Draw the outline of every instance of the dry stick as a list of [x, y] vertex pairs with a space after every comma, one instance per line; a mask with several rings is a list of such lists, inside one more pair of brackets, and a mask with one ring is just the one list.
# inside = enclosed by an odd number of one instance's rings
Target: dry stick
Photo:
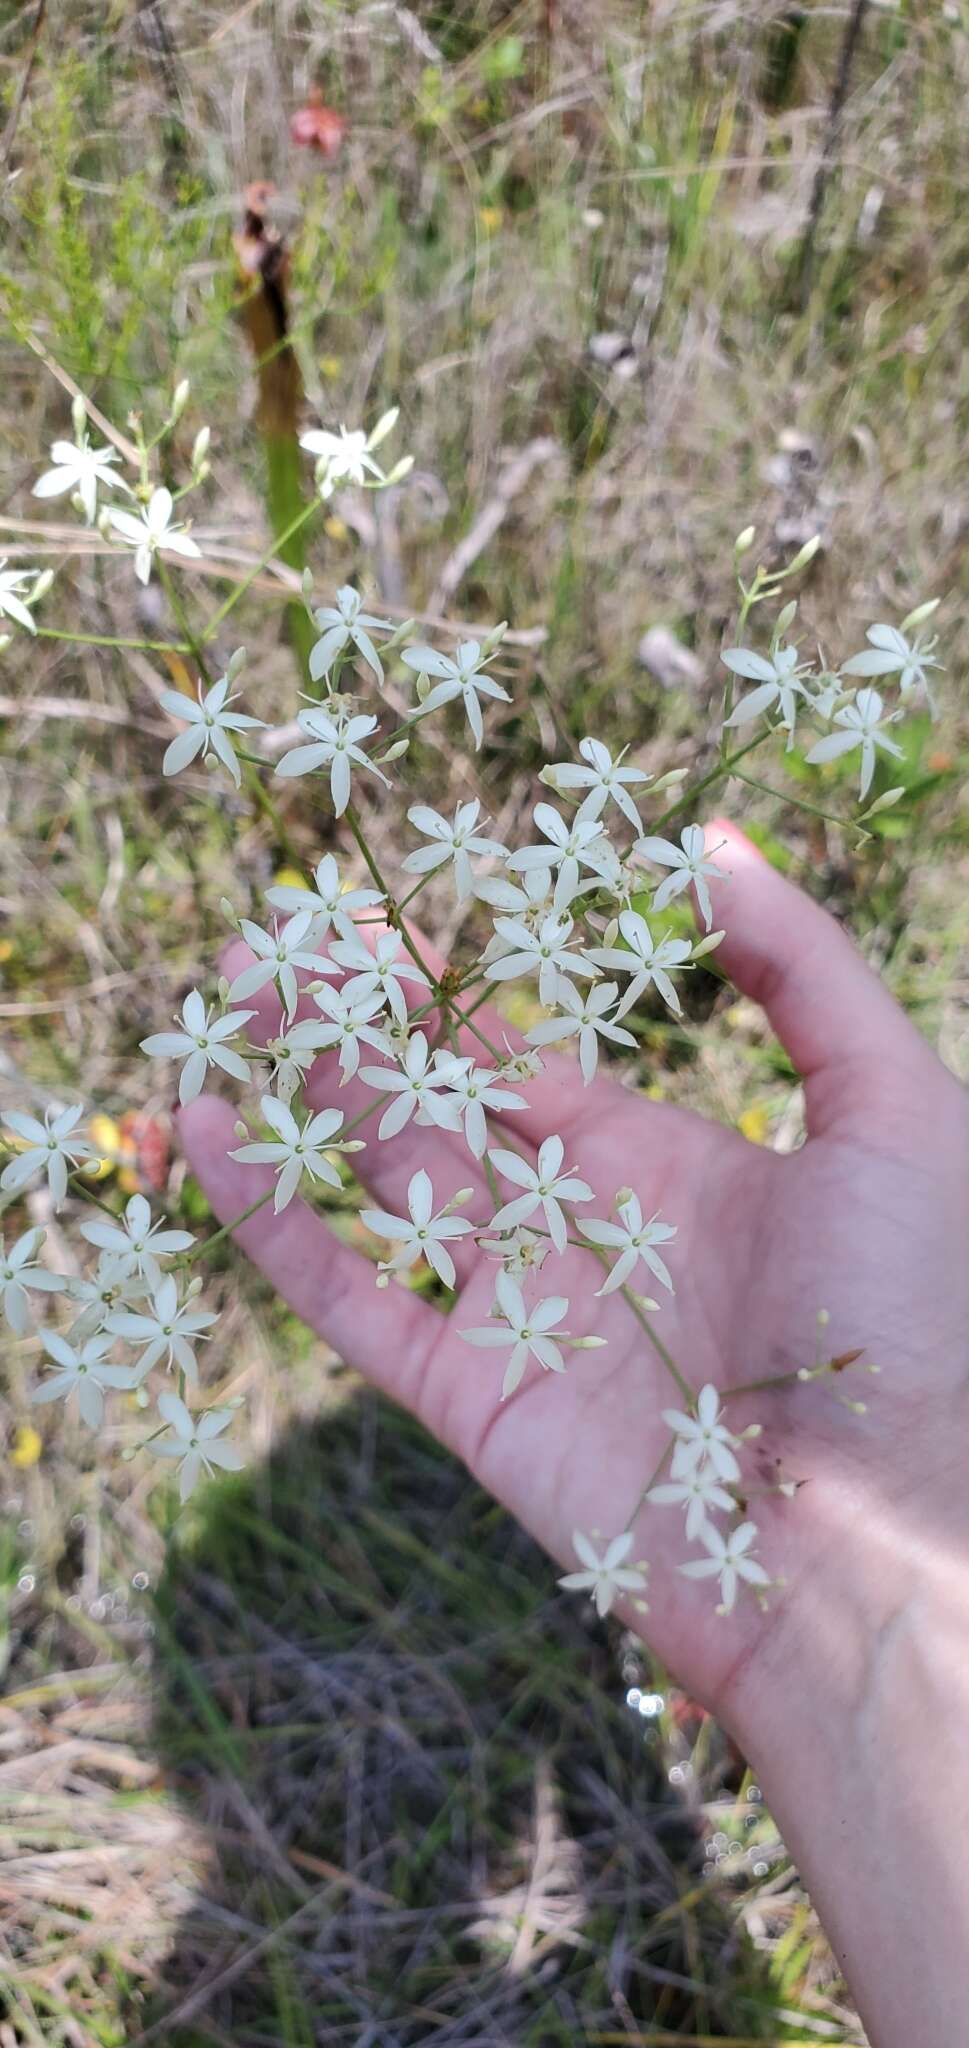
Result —
[[852, 67], [869, 0], [854, 0], [845, 28], [837, 70], [830, 97], [824, 141], [813, 184], [807, 219], [797, 262], [797, 282], [803, 308], [807, 301], [813, 269], [816, 240], [841, 131], [843, 112], [848, 92]]
[[17, 336], [28, 346], [65, 390], [74, 398], [83, 399], [88, 415], [131, 465], [139, 471], [141, 466], [139, 453], [136, 447], [112, 425], [82, 391], [80, 387], [70, 375], [56, 360], [39, 340], [27, 329]]

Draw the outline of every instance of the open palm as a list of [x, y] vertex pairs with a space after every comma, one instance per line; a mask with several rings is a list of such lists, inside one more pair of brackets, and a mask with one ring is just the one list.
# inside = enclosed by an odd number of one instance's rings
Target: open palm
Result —
[[[965, 1541], [962, 1486], [951, 1448], [969, 1398], [965, 1333], [969, 1320], [967, 1125], [965, 1097], [828, 916], [773, 872], [733, 827], [716, 827], [732, 879], [717, 886], [716, 918], [728, 933], [719, 957], [740, 988], [762, 1004], [805, 1081], [809, 1141], [791, 1157], [780, 1157], [705, 1119], [637, 1096], [606, 1077], [583, 1089], [573, 1061], [557, 1056], [527, 1089], [530, 1107], [500, 1120], [520, 1150], [558, 1131], [567, 1160], [595, 1189], [594, 1214], [605, 1215], [624, 1184], [679, 1230], [669, 1258], [677, 1293], [665, 1300], [655, 1326], [689, 1384], [729, 1388], [813, 1364], [818, 1310], [827, 1310], [830, 1354], [861, 1350], [882, 1379], [831, 1380], [743, 1396], [731, 1407], [731, 1426], [764, 1425], [744, 1460], [765, 1563], [781, 1584], [763, 1615], [752, 1601], [719, 1620], [708, 1585], [691, 1585], [669, 1568], [688, 1555], [678, 1509], [641, 1509], [633, 1555], [650, 1559], [649, 1618], [626, 1611], [688, 1688], [728, 1719], [752, 1670], [776, 1671], [802, 1608], [827, 1603], [832, 1628], [875, 1625], [885, 1597], [882, 1546], [904, 1555], [930, 1522], [942, 1543]], [[625, 1525], [668, 1438], [659, 1410], [682, 1405], [665, 1367], [621, 1294], [595, 1299], [596, 1269], [588, 1254], [569, 1248], [542, 1291], [569, 1296], [569, 1332], [604, 1336], [608, 1348], [575, 1353], [562, 1378], [529, 1367], [519, 1391], [502, 1404], [498, 1353], [470, 1349], [456, 1333], [487, 1321], [497, 1266], [468, 1240], [454, 1242], [460, 1299], [451, 1318], [397, 1285], [377, 1291], [371, 1263], [334, 1239], [318, 1216], [296, 1201], [278, 1217], [264, 1209], [238, 1230], [238, 1241], [300, 1315], [360, 1371], [420, 1417], [563, 1564], [573, 1568], [572, 1529], [615, 1533]], [[494, 1211], [486, 1180], [458, 1134], [413, 1128], [361, 1154], [361, 1171], [378, 1203], [400, 1214], [417, 1165], [431, 1173], [437, 1207], [469, 1183], [475, 1192], [462, 1214], [486, 1222]], [[239, 1214], [272, 1179], [267, 1169], [233, 1162], [234, 1110], [203, 1096], [180, 1117], [184, 1148], [220, 1219]], [[359, 1081], [343, 1087], [332, 1054], [311, 1072], [305, 1099], [314, 1109], [338, 1103], [350, 1120], [373, 1096]], [[793, 1501], [772, 1490], [779, 1477], [804, 1483]], [[838, 1404], [840, 1390], [870, 1403], [862, 1416]], [[266, 1001], [260, 1023], [274, 1029], [278, 1012]]]

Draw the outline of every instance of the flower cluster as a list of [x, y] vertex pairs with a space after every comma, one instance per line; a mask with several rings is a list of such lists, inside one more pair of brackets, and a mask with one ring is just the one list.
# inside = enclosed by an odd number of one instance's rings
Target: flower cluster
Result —
[[[218, 678], [207, 673], [199, 634], [197, 700], [166, 690], [160, 702], [178, 726], [159, 763], [168, 778], [201, 762], [241, 792], [253, 775], [306, 781], [343, 836], [307, 879], [280, 879], [267, 890], [265, 918], [232, 918], [249, 957], [213, 997], [193, 987], [174, 1025], [142, 1041], [148, 1058], [177, 1066], [179, 1101], [189, 1103], [213, 1077], [252, 1089], [251, 1113], [232, 1157], [271, 1169], [274, 1213], [322, 1186], [343, 1189], [348, 1156], [424, 1128], [450, 1133], [485, 1201], [463, 1186], [443, 1190], [421, 1166], [409, 1178], [405, 1214], [364, 1206], [360, 1222], [381, 1244], [376, 1285], [408, 1285], [423, 1265], [425, 1283], [454, 1291], [471, 1248], [494, 1261], [494, 1297], [485, 1321], [458, 1332], [469, 1347], [502, 1352], [501, 1400], [523, 1399], [607, 1339], [569, 1330], [583, 1320], [575, 1272], [588, 1270], [590, 1295], [649, 1327], [661, 1304], [642, 1285], [674, 1293], [676, 1227], [632, 1188], [595, 1189], [553, 1130], [532, 1149], [516, 1134], [545, 1061], [575, 1054], [579, 1084], [593, 1086], [600, 1062], [638, 1053], [637, 1017], [646, 1001], [681, 1017], [685, 979], [718, 943], [714, 897], [727, 878], [679, 770], [655, 779], [635, 760], [587, 734], [573, 758], [546, 763], [522, 844], [508, 844], [475, 796], [448, 813], [409, 802], [398, 874], [381, 873], [360, 810], [364, 790], [390, 790], [422, 722], [438, 713], [463, 716], [476, 751], [510, 699], [502, 663], [503, 626], [445, 649], [411, 638], [348, 584], [317, 606], [309, 578], [303, 594], [317, 635], [308, 667], [315, 694], [297, 711], [298, 744], [252, 756], [239, 743], [264, 724], [237, 707], [242, 648]], [[239, 1453], [225, 1441], [231, 1406], [192, 1412], [200, 1381], [198, 1349], [213, 1325], [189, 1269], [205, 1249], [133, 1196], [121, 1217], [96, 1218], [81, 1227], [99, 1265], [79, 1281], [42, 1265], [43, 1231], [28, 1228], [0, 1256], [0, 1295], [16, 1336], [32, 1335], [32, 1293], [62, 1296], [71, 1313], [65, 1327], [36, 1330], [51, 1370], [34, 1391], [39, 1402], [75, 1395], [82, 1421], [98, 1426], [108, 1391], [136, 1394], [150, 1374], [165, 1374], [149, 1449], [179, 1464], [183, 1499], [203, 1472], [239, 1467]], [[793, 747], [802, 716], [827, 727], [805, 758], [821, 765], [858, 752], [861, 800], [868, 798], [879, 756], [900, 754], [892, 729], [910, 700], [928, 697], [934, 643], [911, 637], [933, 606], [869, 631], [869, 647], [836, 670], [812, 667], [788, 638], [796, 607], [786, 604], [765, 653], [739, 643], [725, 650], [724, 734], [781, 731]], [[754, 1553], [757, 1528], [743, 1513], [739, 1447], [714, 1386], [695, 1390], [661, 1345], [681, 1406], [661, 1412], [667, 1450], [625, 1526], [599, 1553], [590, 1535], [574, 1534], [581, 1569], [561, 1582], [592, 1593], [599, 1612], [646, 1587], [645, 1565], [629, 1563], [641, 1504], [684, 1510], [684, 1537], [701, 1551], [680, 1567], [690, 1579], [716, 1578], [721, 1611], [730, 1612], [743, 1585], [762, 1596], [770, 1574]], [[164, 556], [200, 553], [170, 491], [152, 478], [146, 444], [134, 484], [118, 473], [116, 450], [90, 446], [83, 407], [75, 407], [75, 442], [56, 442], [39, 495], [72, 494], [83, 517], [133, 553], [136, 576], [147, 582]], [[11, 1202], [45, 1175], [55, 1205], [83, 1186], [88, 1142], [81, 1107], [6, 1115], [8, 1158], [0, 1183]], [[407, 460], [385, 473], [374, 454], [397, 420], [392, 412], [371, 433], [339, 427], [304, 434], [322, 504], [340, 484], [380, 489], [406, 475]], [[402, 912], [433, 879], [475, 939], [443, 970], [423, 948]], [[522, 1043], [495, 1042], [477, 1015], [482, 998], [515, 984], [533, 1016]], [[358, 1115], [301, 1105], [302, 1089], [320, 1061], [364, 1103]], [[741, 626], [811, 554], [808, 548], [787, 570], [742, 583]], [[19, 572], [0, 580], [0, 610], [34, 631]], [[404, 714], [389, 711], [388, 677], [398, 663], [397, 687], [411, 690]], [[123, 489], [139, 509], [98, 508], [98, 492]], [[191, 489], [207, 475], [205, 429], [193, 450]], [[897, 685], [899, 704], [889, 709], [870, 678]], [[702, 933], [687, 928], [686, 901], [695, 902]]]

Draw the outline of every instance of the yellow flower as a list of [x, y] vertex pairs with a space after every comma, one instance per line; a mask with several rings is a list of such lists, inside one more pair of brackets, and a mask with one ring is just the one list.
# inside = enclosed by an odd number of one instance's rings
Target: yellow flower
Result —
[[347, 539], [348, 529], [344, 521], [338, 515], [332, 514], [323, 521], [323, 530], [327, 537], [338, 542]]
[[494, 234], [501, 227], [503, 220], [503, 210], [500, 206], [492, 205], [484, 205], [479, 210], [478, 218], [481, 226], [485, 233], [489, 235]]
[[769, 1134], [769, 1121], [766, 1109], [762, 1104], [753, 1104], [741, 1114], [738, 1120], [738, 1128], [744, 1137], [753, 1143], [762, 1146], [767, 1143]]
[[274, 875], [273, 880], [274, 886], [283, 886], [304, 889], [308, 886], [304, 876], [292, 866], [283, 866]]
[[10, 1456], [10, 1463], [18, 1469], [29, 1469], [39, 1462], [43, 1448], [43, 1441], [37, 1431], [30, 1425], [23, 1425], [17, 1430]]
[[97, 1114], [89, 1120], [88, 1133], [90, 1141], [97, 1149], [97, 1156], [86, 1162], [82, 1169], [85, 1177], [94, 1180], [101, 1180], [110, 1175], [124, 1155], [126, 1150], [122, 1134], [117, 1124], [105, 1114]]

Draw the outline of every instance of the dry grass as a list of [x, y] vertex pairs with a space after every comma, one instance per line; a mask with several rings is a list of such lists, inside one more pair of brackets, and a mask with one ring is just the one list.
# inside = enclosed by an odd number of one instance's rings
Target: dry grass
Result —
[[[319, 584], [362, 578], [403, 614], [515, 624], [506, 655], [516, 702], [483, 763], [493, 810], [513, 833], [536, 765], [592, 728], [634, 739], [648, 765], [692, 759], [711, 744], [733, 534], [751, 518], [771, 560], [819, 529], [827, 542], [803, 597], [804, 634], [842, 649], [872, 617], [944, 593], [945, 715], [906, 762], [907, 800], [870, 848], [780, 802], [734, 788], [733, 807], [851, 918], [891, 982], [957, 1066], [966, 1064], [965, 723], [965, 392], [967, 36], [929, 6], [869, 11], [805, 303], [795, 267], [844, 19], [823, 9], [807, 24], [786, 103], [768, 106], [777, 36], [770, 7], [490, 6], [151, 3], [136, 9], [48, 8], [19, 106], [32, 35], [19, 10], [0, 10], [0, 58], [8, 112], [2, 381], [6, 448], [0, 539], [12, 559], [42, 559], [28, 483], [68, 404], [27, 343], [29, 334], [118, 421], [185, 371], [194, 382], [184, 439], [212, 421], [216, 488], [197, 516], [206, 559], [185, 585], [208, 610], [266, 542], [249, 366], [232, 316], [228, 239], [245, 181], [270, 176], [293, 251], [292, 316], [310, 407], [323, 418], [370, 418], [400, 394], [417, 477], [376, 512], [342, 500], [310, 553]], [[102, 1454], [50, 1422], [39, 1465], [3, 1475], [11, 1690], [0, 1716], [4, 1945], [0, 2043], [181, 2043], [472, 2043], [858, 2040], [796, 1879], [725, 1741], [625, 1646], [547, 1597], [547, 1564], [420, 1434], [373, 1402], [227, 1257], [212, 1280], [226, 1317], [209, 1369], [213, 1392], [246, 1393], [253, 1421], [253, 1469], [173, 1530], [152, 1475]], [[176, 795], [159, 780], [161, 671], [150, 655], [45, 641], [2, 662], [0, 1102], [84, 1093], [111, 1114], [167, 1111], [136, 1045], [216, 954], [223, 894], [248, 911], [283, 857], [265, 823]], [[746, 1005], [731, 1004], [709, 976], [684, 1030], [645, 1020], [641, 1079], [733, 1121], [753, 1106], [774, 1143], [796, 1141], [794, 1077]], [[165, 623], [137, 608], [129, 572], [74, 529], [46, 616], [126, 638]], [[292, 717], [298, 678], [281, 633], [283, 580], [265, 575], [235, 615], [251, 652], [247, 700], [265, 718]], [[344, 158], [328, 172], [291, 149], [287, 119], [313, 77], [352, 118]], [[690, 681], [670, 690], [636, 660], [643, 633], [668, 627], [696, 658]], [[454, 734], [424, 766], [440, 792], [469, 786]], [[26, 1355], [7, 1347], [7, 1442], [25, 1415]], [[294, 789], [286, 825], [303, 858], [319, 857], [318, 824]], [[172, 1159], [164, 1200], [192, 1222], [205, 1210]], [[624, 1703], [630, 1685], [654, 1686], [663, 1710], [646, 1721]]]

